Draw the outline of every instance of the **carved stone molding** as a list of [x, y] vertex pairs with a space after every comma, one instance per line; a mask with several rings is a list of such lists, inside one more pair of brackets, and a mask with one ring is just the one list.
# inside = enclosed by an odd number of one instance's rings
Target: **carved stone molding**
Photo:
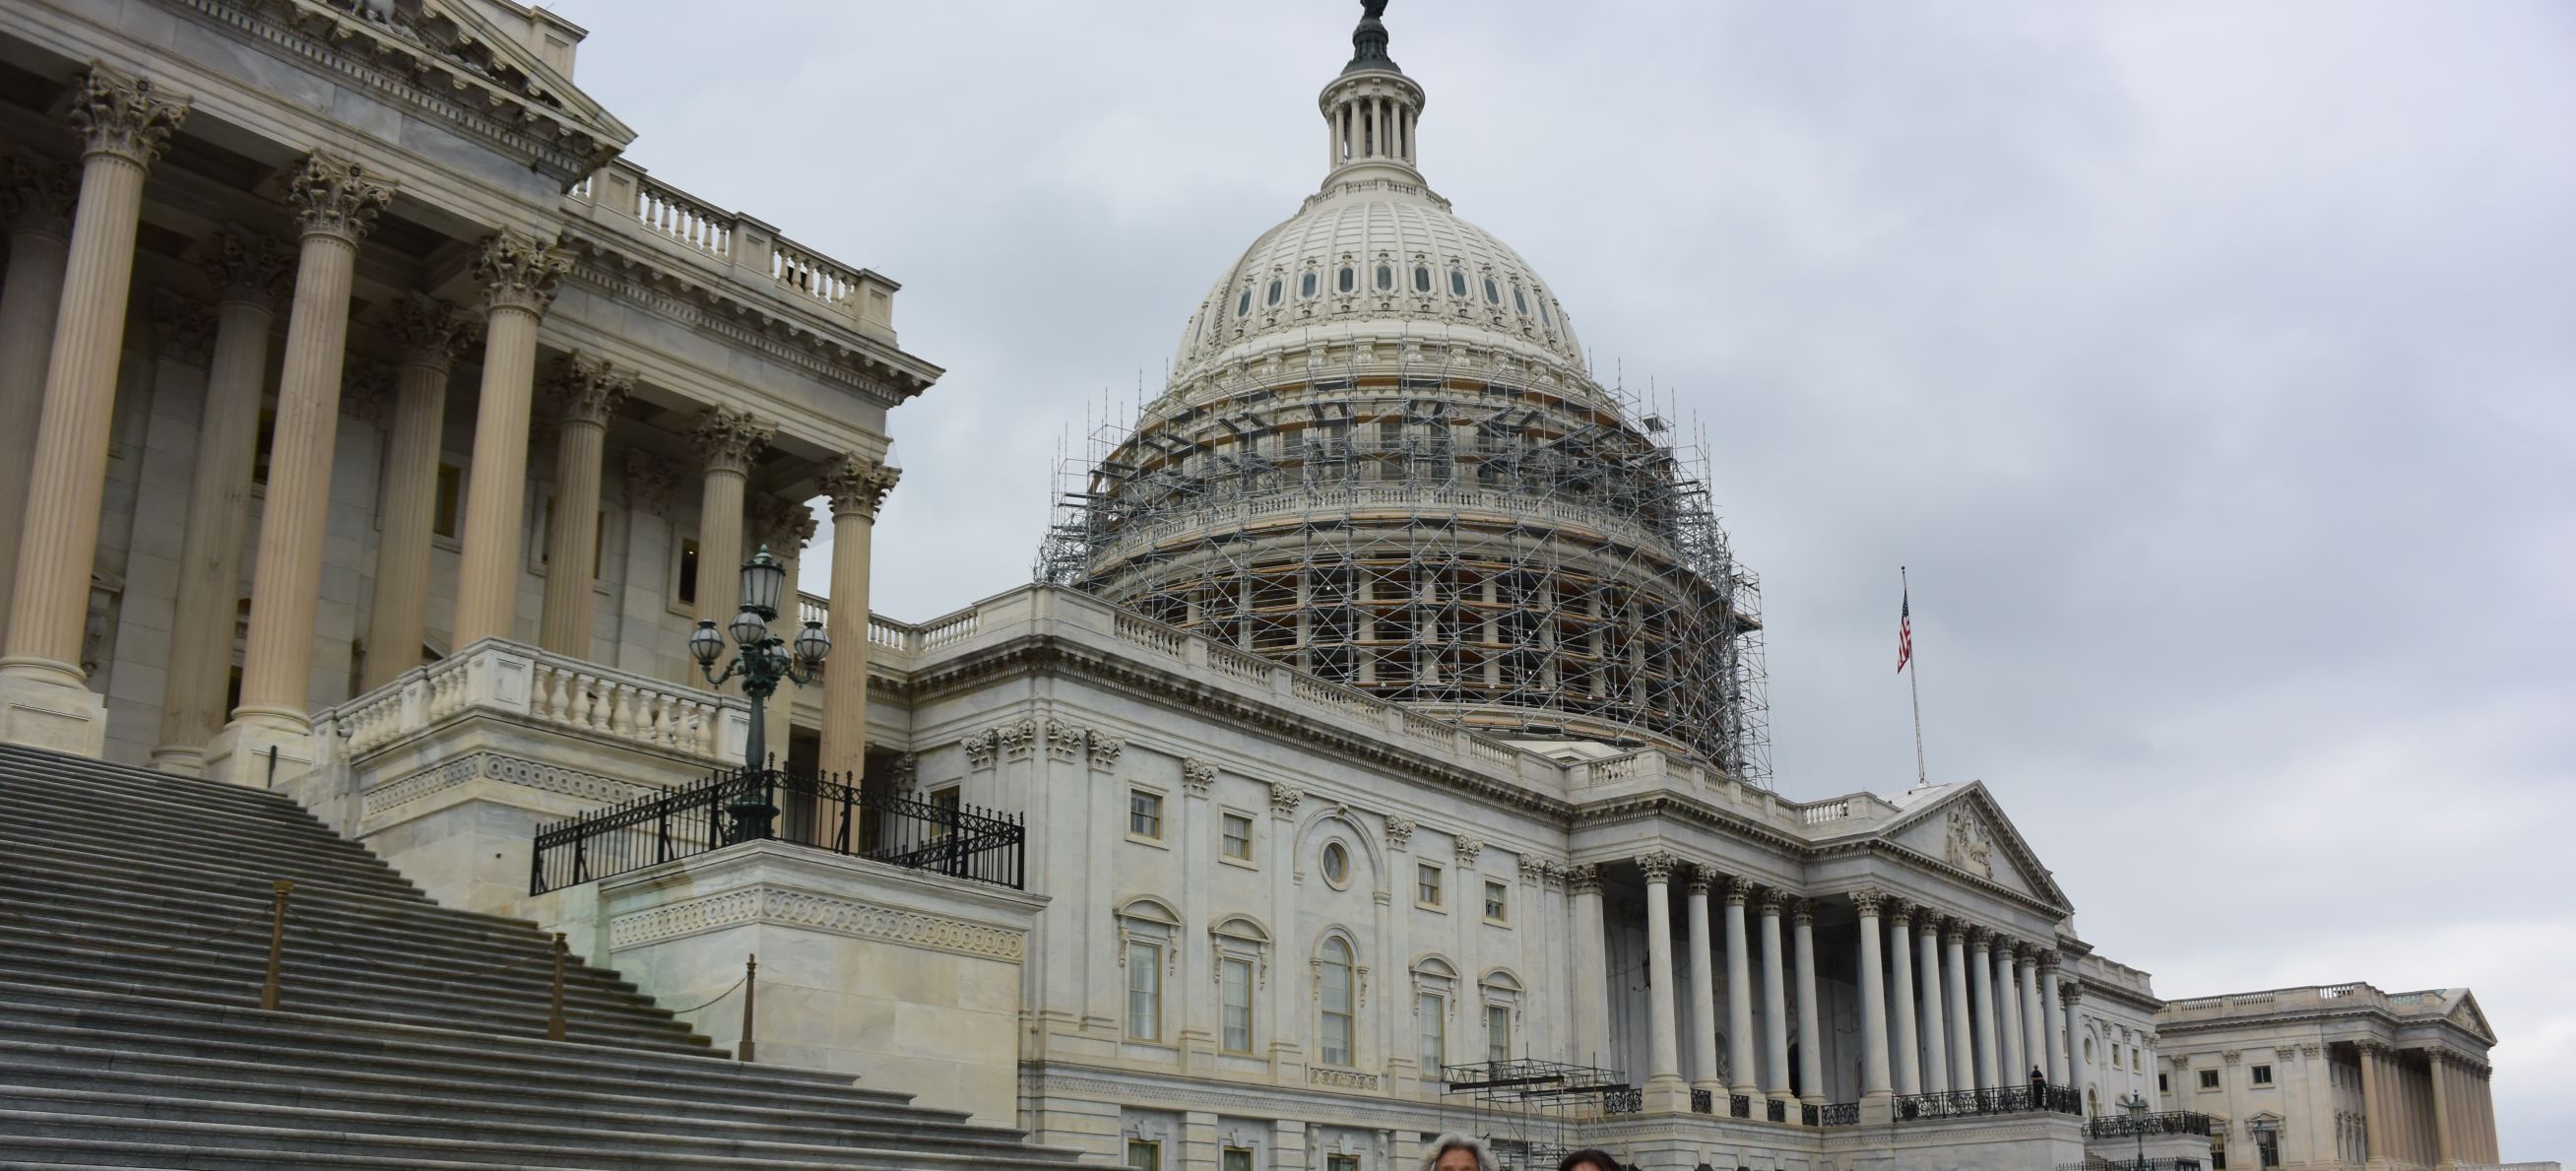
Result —
[[994, 732], [995, 738], [1005, 760], [1012, 762], [1027, 760], [1035, 748], [1038, 737], [1038, 728], [1035, 720], [1030, 717], [996, 727]]
[[1554, 863], [1542, 863], [1542, 889], [1549, 892], [1554, 892], [1564, 889], [1572, 868]]
[[1370, 1091], [1377, 1089], [1379, 1078], [1375, 1075], [1318, 1066], [1309, 1067], [1310, 1084], [1324, 1087]]
[[959, 742], [967, 753], [969, 771], [979, 771], [992, 768], [995, 762], [998, 742], [997, 730], [988, 729], [969, 734]]
[[1518, 875], [1523, 882], [1535, 884], [1542, 882], [1547, 870], [1547, 864], [1540, 860], [1524, 856], [1518, 860]]
[[1752, 899], [1757, 889], [1756, 884], [1746, 877], [1735, 876], [1728, 879], [1725, 889], [1724, 901], [1727, 906], [1740, 907], [1747, 905]]
[[1021, 933], [947, 917], [878, 905], [850, 898], [761, 885], [689, 899], [615, 917], [610, 924], [610, 947], [616, 949], [638, 947], [724, 928], [755, 923], [774, 924], [842, 936], [1019, 963], [1025, 956], [1025, 939]]
[[85, 154], [108, 154], [147, 168], [157, 159], [188, 115], [189, 100], [162, 92], [150, 79], [130, 76], [95, 61], [70, 93], [66, 116], [82, 141]]
[[1652, 851], [1639, 856], [1636, 860], [1649, 884], [1667, 884], [1675, 870], [1682, 865], [1682, 859], [1676, 854], [1666, 851]]
[[1814, 904], [1811, 899], [1797, 898], [1790, 903], [1790, 913], [1793, 925], [1812, 925]]
[[634, 390], [636, 372], [619, 369], [604, 358], [574, 350], [559, 356], [545, 384], [545, 394], [555, 405], [561, 422], [606, 425]]
[[502, 229], [485, 240], [473, 266], [473, 275], [483, 292], [486, 309], [515, 308], [541, 315], [552, 301], [560, 278], [571, 269], [572, 259], [568, 252], [535, 236], [513, 229]]
[[747, 472], [751, 464], [770, 443], [774, 435], [774, 426], [760, 420], [748, 412], [722, 406], [710, 406], [699, 418], [692, 430], [691, 437], [707, 471]]
[[918, 757], [915, 753], [905, 752], [897, 755], [891, 769], [889, 784], [898, 796], [910, 796], [918, 785]]
[[524, 788], [570, 796], [604, 805], [623, 801], [652, 790], [652, 786], [492, 752], [476, 752], [367, 789], [361, 799], [361, 819], [372, 820], [404, 805], [478, 779], [488, 779]]
[[883, 501], [900, 479], [901, 469], [851, 453], [836, 460], [824, 470], [819, 479], [820, 492], [831, 498], [834, 516], [863, 515], [872, 522], [877, 518]]
[[1996, 937], [1993, 932], [1981, 926], [1970, 925], [1967, 929], [1967, 942], [1971, 951], [1982, 953], [1989, 952], [1993, 946]]
[[1877, 917], [1888, 896], [1880, 892], [1872, 890], [1854, 891], [1850, 897], [1858, 913], [1865, 918]]
[[7, 155], [5, 181], [0, 183], [0, 222], [11, 232], [33, 232], [68, 240], [77, 194], [77, 182], [69, 170], [53, 160], [20, 150]]
[[755, 495], [749, 500], [748, 525], [755, 547], [767, 549], [782, 559], [797, 559], [817, 531], [816, 517], [804, 501], [765, 495]]
[[1914, 908], [1898, 900], [1890, 898], [1884, 908], [1884, 917], [1892, 930], [1904, 930], [1910, 933]]
[[1271, 787], [1271, 808], [1274, 816], [1283, 819], [1292, 818], [1304, 796], [1302, 789], [1279, 782], [1272, 782]]
[[1941, 934], [1945, 946], [1965, 943], [1971, 929], [1964, 921], [1953, 917], [1941, 921]]
[[2062, 962], [2060, 953], [2053, 950], [2040, 950], [2038, 957], [2038, 966], [2043, 975], [2052, 975], [2060, 971]]
[[1586, 863], [1572, 866], [1566, 871], [1566, 880], [1569, 891], [1578, 895], [1588, 894], [1598, 896], [1603, 890], [1603, 880], [1600, 868], [1597, 864]]
[[150, 315], [156, 356], [200, 370], [208, 368], [217, 328], [217, 316], [213, 308], [170, 290], [155, 290], [150, 302]]
[[680, 466], [669, 460], [638, 449], [629, 449], [625, 463], [625, 481], [628, 506], [638, 511], [668, 516], [681, 474]]
[[294, 209], [300, 229], [305, 236], [328, 236], [355, 245], [370, 232], [379, 213], [394, 193], [391, 185], [368, 174], [358, 162], [318, 151], [300, 161], [286, 179], [286, 202]]
[[1705, 898], [1710, 893], [1719, 880], [1718, 874], [1706, 865], [1694, 864], [1690, 867], [1686, 883], [1686, 889], [1689, 894]]
[[1125, 738], [1094, 729], [1089, 732], [1089, 754], [1087, 760], [1089, 767], [1096, 771], [1110, 772], [1115, 770], [1126, 746]]
[[1453, 843], [1455, 857], [1462, 864], [1471, 866], [1477, 861], [1485, 844], [1481, 839], [1463, 834], [1454, 836]]
[[1049, 720], [1045, 729], [1045, 739], [1050, 758], [1059, 763], [1071, 763], [1081, 755], [1088, 733], [1084, 728], [1059, 721]]
[[1760, 894], [1760, 913], [1767, 918], [1775, 918], [1781, 915], [1789, 899], [1786, 893], [1775, 887], [1766, 887]]
[[1182, 780], [1187, 795], [1201, 797], [1207, 796], [1218, 771], [1213, 763], [1194, 758], [1184, 758], [1181, 763]]
[[2221, 1052], [2222, 1061], [2227, 1065], [2232, 1066], [2239, 1064], [2241, 1060], [2242, 1054], [2239, 1050], [2229, 1049]]
[[197, 248], [199, 267], [226, 301], [252, 303], [274, 312], [291, 298], [296, 256], [286, 244], [235, 227], [211, 233]]

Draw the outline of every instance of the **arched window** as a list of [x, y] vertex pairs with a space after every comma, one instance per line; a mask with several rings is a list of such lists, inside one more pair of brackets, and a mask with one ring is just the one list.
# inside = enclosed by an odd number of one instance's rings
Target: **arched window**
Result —
[[1426, 294], [1432, 291], [1433, 285], [1431, 271], [1428, 265], [1415, 265], [1413, 279], [1415, 292]]
[[1499, 305], [1501, 300], [1499, 286], [1493, 278], [1487, 276], [1483, 281], [1483, 286], [1485, 297], [1489, 304]]
[[1320, 1018], [1320, 1055], [1323, 1063], [1330, 1066], [1348, 1067], [1353, 1065], [1354, 995], [1354, 960], [1348, 944], [1338, 937], [1325, 939], [1318, 962]]
[[1451, 293], [1454, 297], [1463, 298], [1468, 297], [1468, 283], [1466, 275], [1462, 268], [1453, 267], [1450, 276]]
[[1390, 291], [1394, 288], [1395, 280], [1393, 266], [1382, 263], [1376, 266], [1375, 278], [1376, 288], [1380, 291]]
[[1512, 288], [1512, 294], [1516, 309], [1520, 316], [1527, 316], [1529, 312], [1528, 302], [1522, 288], [1515, 282]]
[[1238, 306], [1238, 318], [1248, 318], [1252, 306], [1253, 292], [1251, 286], [1246, 286], [1241, 293]]
[[1337, 290], [1344, 293], [1354, 292], [1356, 285], [1355, 270], [1350, 266], [1344, 265], [1337, 271]]
[[1266, 304], [1274, 307], [1280, 304], [1283, 297], [1284, 287], [1283, 280], [1274, 277], [1269, 283], [1266, 295]]
[[1305, 298], [1311, 298], [1315, 296], [1318, 290], [1318, 274], [1311, 269], [1302, 274], [1300, 285], [1300, 297]]

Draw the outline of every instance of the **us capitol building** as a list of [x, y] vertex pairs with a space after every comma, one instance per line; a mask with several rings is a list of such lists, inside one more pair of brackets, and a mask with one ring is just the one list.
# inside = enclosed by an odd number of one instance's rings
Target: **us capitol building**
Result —
[[[1031, 584], [916, 624], [869, 613], [870, 529], [897, 486], [887, 415], [943, 373], [897, 342], [894, 281], [666, 183], [623, 157], [634, 132], [572, 84], [581, 29], [510, 0], [29, 0], [0, 12], [0, 117], [9, 253], [0, 299], [0, 740], [287, 793], [447, 905], [535, 920], [668, 1005], [718, 1000], [758, 955], [760, 1060], [835, 1071], [1128, 1167], [1377, 1171], [1409, 1166], [1434, 1132], [1484, 1133], [1515, 1168], [1597, 1144], [1646, 1169], [2054, 1168], [2143, 1151], [2166, 1166], [2466, 1168], [2497, 1163], [2487, 1081], [2493, 1033], [2466, 989], [2394, 994], [2352, 984], [2171, 1003], [2077, 933], [2074, 901], [1981, 783], [1794, 800], [1771, 787], [1764, 736], [1759, 586], [1714, 518], [1699, 449], [1647, 404], [1594, 378], [1558, 288], [1430, 187], [1419, 164], [1426, 88], [1394, 62], [1375, 2], [1318, 99], [1327, 152], [1320, 189], [1222, 269], [1185, 324], [1165, 392], [1069, 472]], [[703, 672], [746, 607], [821, 646], [763, 707]], [[765, 549], [792, 580], [821, 496], [832, 528], [830, 597], [774, 598], [745, 560]], [[720, 1046], [747, 1040], [727, 1006], [682, 1016]], [[758, 741], [786, 774], [731, 772]]]

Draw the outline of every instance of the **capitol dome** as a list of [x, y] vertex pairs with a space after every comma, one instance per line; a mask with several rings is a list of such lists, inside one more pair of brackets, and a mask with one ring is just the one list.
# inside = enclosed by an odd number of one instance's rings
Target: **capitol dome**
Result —
[[1756, 582], [1733, 558], [1688, 448], [1620, 388], [1598, 385], [1556, 290], [1503, 241], [1455, 215], [1419, 172], [1417, 134], [1425, 91], [1389, 58], [1381, 3], [1366, 3], [1351, 62], [1321, 90], [1329, 163], [1320, 189], [1227, 266], [1185, 324], [1166, 389], [1132, 425], [1102, 432], [1069, 484], [1039, 561], [1040, 576], [1426, 714], [1525, 741], [1652, 745], [1699, 758], [1751, 782], [1765, 780]]

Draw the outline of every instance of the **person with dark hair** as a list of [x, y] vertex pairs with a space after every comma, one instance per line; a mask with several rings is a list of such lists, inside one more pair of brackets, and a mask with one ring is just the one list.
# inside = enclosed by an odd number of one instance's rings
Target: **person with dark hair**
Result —
[[1623, 1171], [1622, 1164], [1608, 1151], [1596, 1148], [1589, 1148], [1574, 1151], [1564, 1156], [1557, 1165], [1557, 1171]]

